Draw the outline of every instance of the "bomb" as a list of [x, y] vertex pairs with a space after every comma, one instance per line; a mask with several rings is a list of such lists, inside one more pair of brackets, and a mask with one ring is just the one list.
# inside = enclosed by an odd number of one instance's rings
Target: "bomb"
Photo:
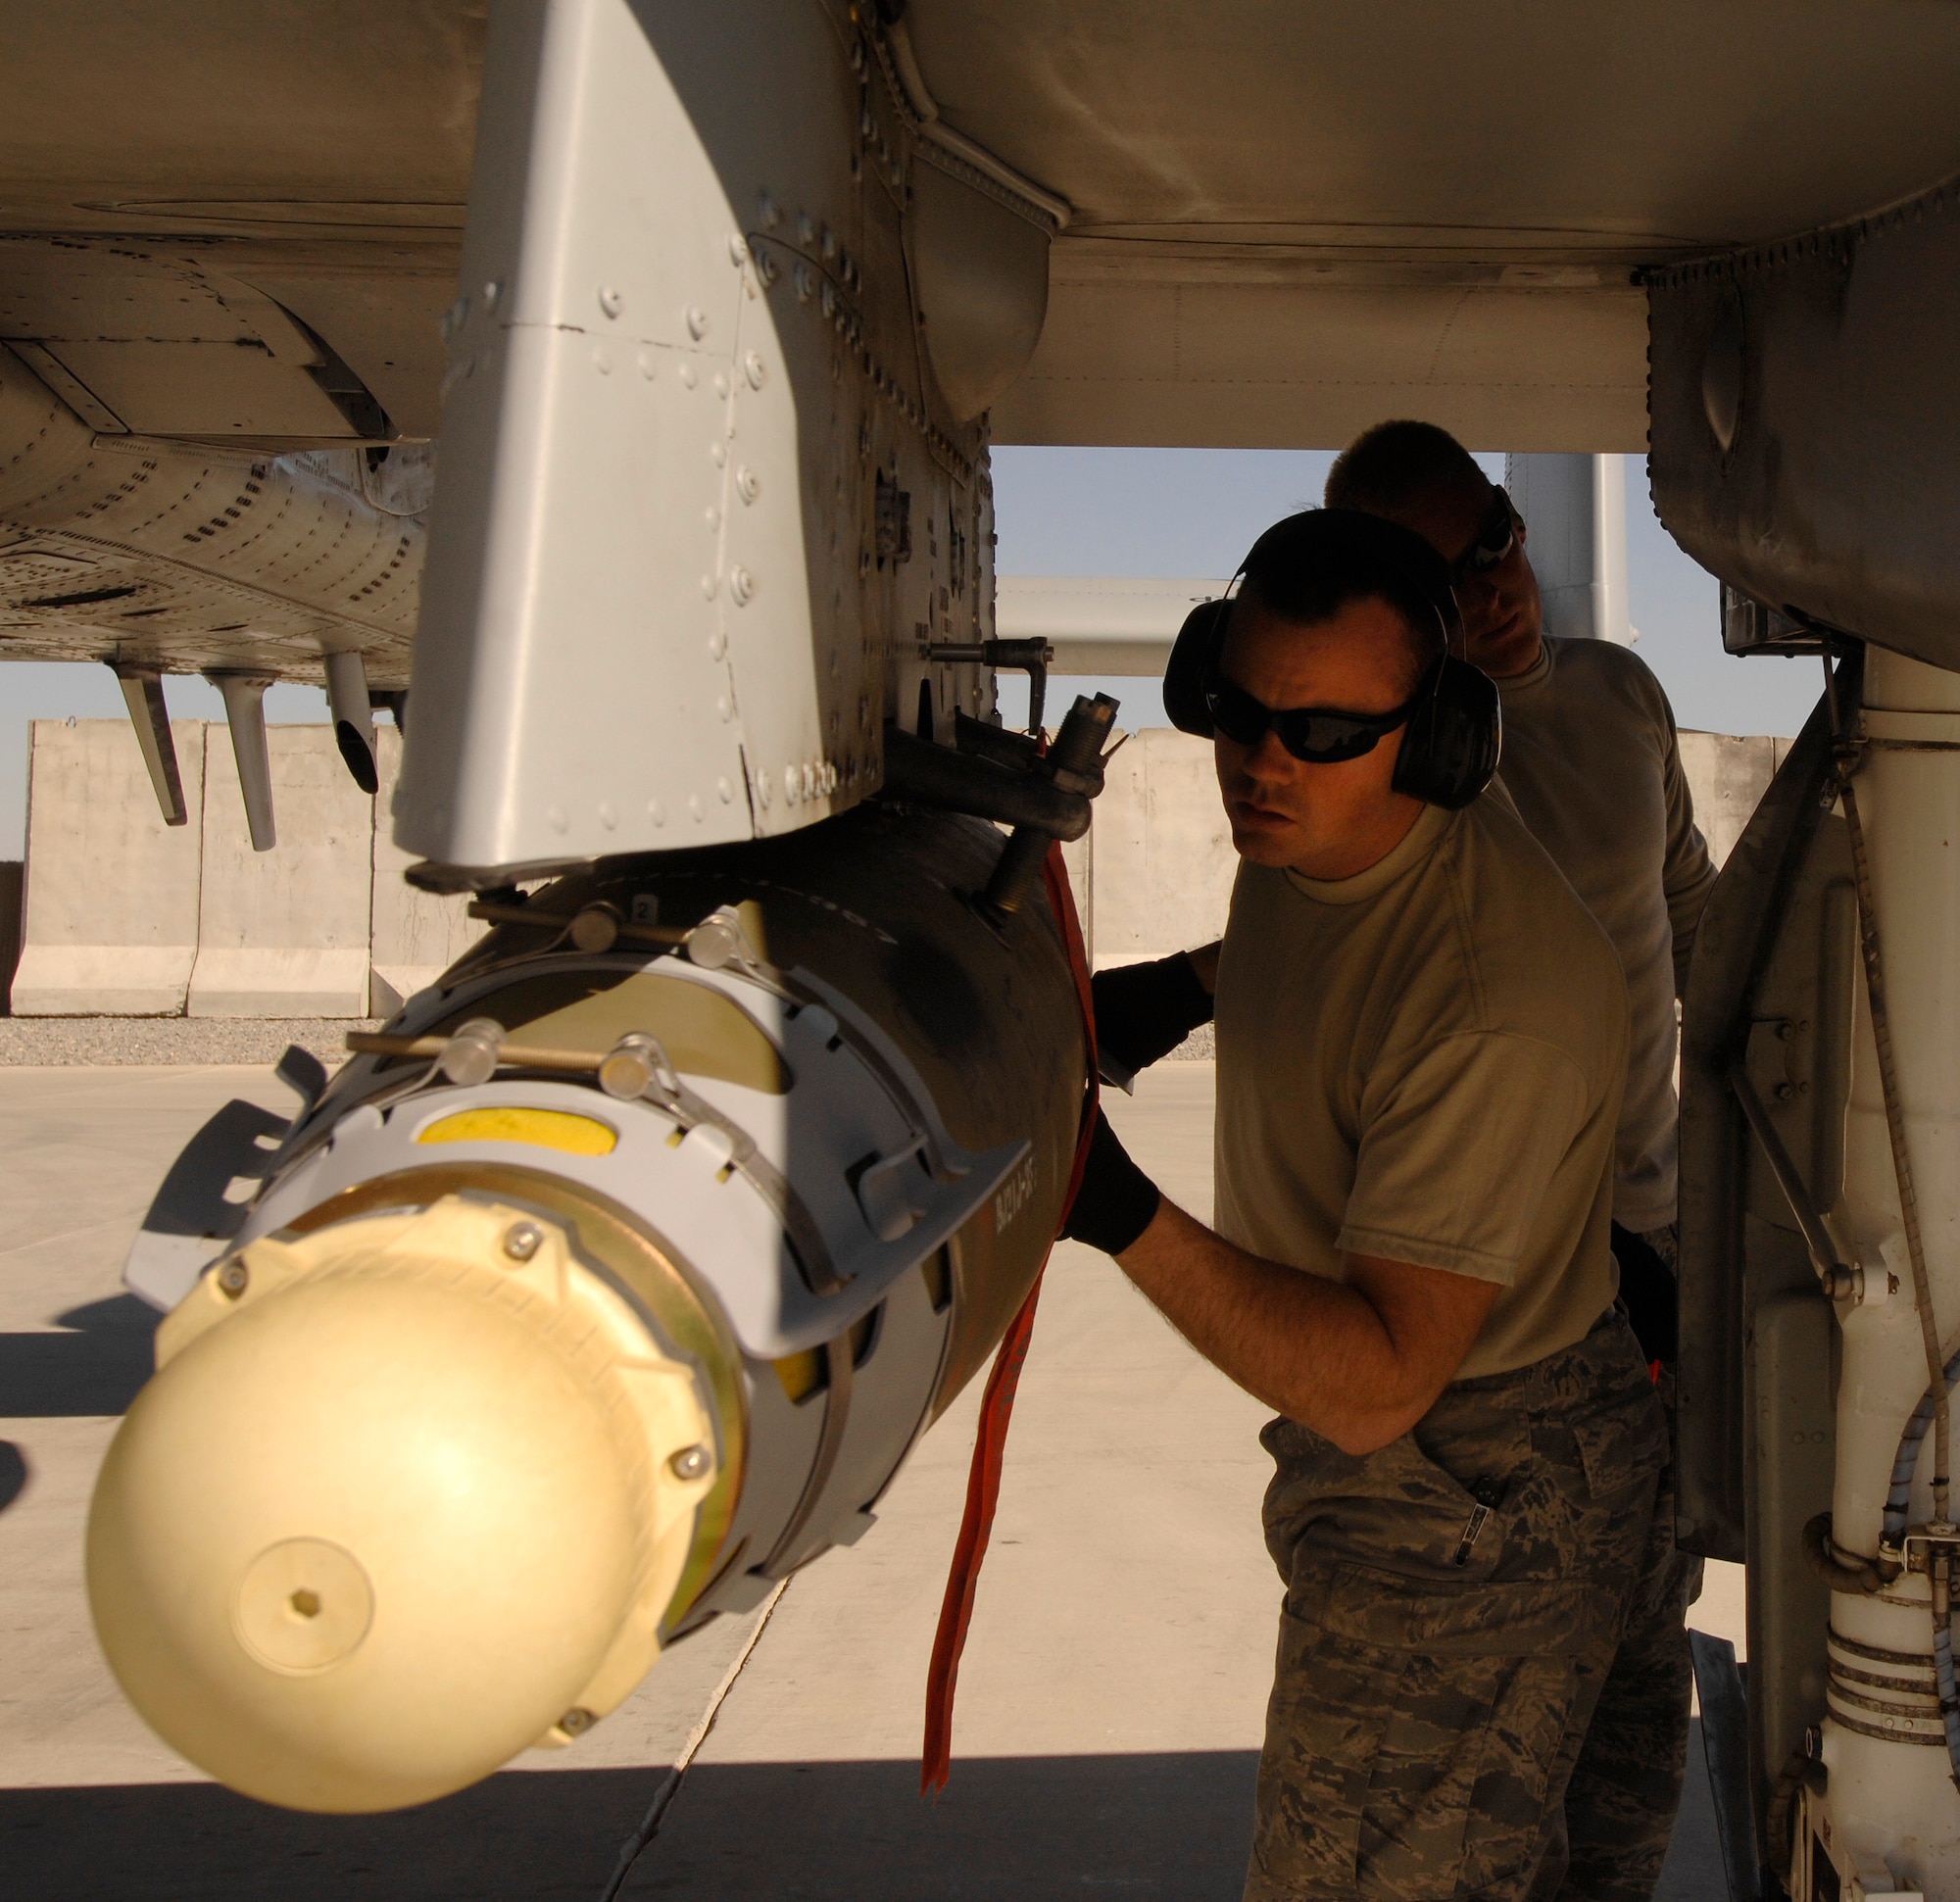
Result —
[[191, 1761], [247, 1794], [306, 1810], [365, 1812], [427, 1800], [481, 1778], [527, 1744], [569, 1743], [626, 1698], [663, 1649], [865, 1529], [910, 1446], [987, 1358], [1038, 1276], [1062, 1206], [1085, 1094], [1088, 1049], [1060, 922], [1039, 897], [1008, 912], [983, 899], [1004, 845], [992, 825], [901, 805], [873, 805], [778, 841], [602, 864], [530, 893], [489, 894], [490, 934], [349, 1061], [281, 1137], [247, 1214], [160, 1329], [157, 1375], [131, 1406], [103, 1467], [88, 1526], [87, 1581], [103, 1649], [139, 1713]]

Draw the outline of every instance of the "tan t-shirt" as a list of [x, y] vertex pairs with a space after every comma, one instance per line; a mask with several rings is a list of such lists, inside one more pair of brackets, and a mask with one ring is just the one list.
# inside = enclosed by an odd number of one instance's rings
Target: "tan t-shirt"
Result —
[[1501, 777], [1520, 814], [1611, 940], [1625, 971], [1631, 1014], [1628, 1077], [1617, 1142], [1615, 1216], [1627, 1228], [1643, 1233], [1675, 1222], [1677, 1205], [1676, 997], [1684, 993], [1693, 934], [1717, 873], [1694, 820], [1671, 708], [1653, 673], [1630, 650], [1599, 640], [1547, 637], [1540, 660], [1525, 674], [1498, 682], [1504, 720]]
[[1488, 795], [1458, 814], [1427, 806], [1401, 845], [1366, 873], [1332, 883], [1245, 863], [1238, 875], [1218, 971], [1215, 1227], [1227, 1240], [1257, 1253], [1339, 1281], [1344, 1251], [1396, 1259], [1497, 1282], [1503, 1289], [1457, 1378], [1505, 1372], [1580, 1341], [1615, 1296], [1618, 1276], [1609, 1248], [1612, 1168], [1627, 1048], [1625, 985], [1611, 945], [1505, 800]]

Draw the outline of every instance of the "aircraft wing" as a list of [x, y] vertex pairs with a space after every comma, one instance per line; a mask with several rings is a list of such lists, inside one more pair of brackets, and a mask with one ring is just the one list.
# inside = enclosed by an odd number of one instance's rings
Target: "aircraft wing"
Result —
[[[1917, 3], [1511, 8], [1501, 19], [1452, 6], [1328, 6], [1008, 5], [1000, 0], [914, 0], [888, 38], [925, 138], [978, 149], [1059, 207], [1031, 359], [992, 408], [997, 442], [1334, 446], [1388, 414], [1428, 415], [1481, 446], [1599, 451], [1646, 446], [1647, 301], [1641, 270], [1802, 232], [1895, 202], [1959, 169], [1960, 15]], [[360, 651], [377, 687], [406, 686], [428, 469], [398, 448], [438, 434], [445, 360], [440, 318], [455, 297], [481, 74], [484, 9], [453, 0], [335, 0], [287, 18], [233, 0], [129, 9], [87, 3], [15, 11], [1, 30], [7, 110], [1, 117], [0, 389], [30, 388], [0, 444], [0, 654], [33, 659], [118, 659], [167, 671], [248, 666], [281, 678], [317, 678], [322, 650]], [[26, 477], [27, 449], [51, 429], [93, 440], [91, 475], [45, 492]]]

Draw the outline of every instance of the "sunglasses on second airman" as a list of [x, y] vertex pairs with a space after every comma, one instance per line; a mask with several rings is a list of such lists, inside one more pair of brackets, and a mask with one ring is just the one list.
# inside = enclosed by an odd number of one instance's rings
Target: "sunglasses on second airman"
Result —
[[1493, 485], [1491, 503], [1471, 544], [1451, 566], [1451, 585], [1459, 585], [1467, 576], [1489, 574], [1508, 559], [1516, 545], [1518, 519], [1507, 492], [1501, 485]]
[[1384, 713], [1369, 713], [1323, 707], [1272, 708], [1227, 679], [1215, 675], [1203, 685], [1203, 699], [1215, 729], [1239, 745], [1255, 748], [1268, 730], [1274, 731], [1286, 753], [1305, 763], [1336, 763], [1359, 757], [1371, 752], [1382, 738], [1405, 724], [1428, 687], [1428, 679], [1404, 705]]

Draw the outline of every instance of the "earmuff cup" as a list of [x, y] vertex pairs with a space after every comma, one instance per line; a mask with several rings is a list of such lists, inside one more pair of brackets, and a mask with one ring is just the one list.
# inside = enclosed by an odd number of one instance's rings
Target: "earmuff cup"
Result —
[[1473, 664], [1446, 652], [1432, 663], [1422, 682], [1420, 702], [1405, 727], [1392, 784], [1394, 790], [1446, 809], [1459, 809], [1475, 802], [1496, 774], [1501, 749], [1501, 704], [1495, 683]]
[[1173, 646], [1163, 679], [1162, 695], [1166, 715], [1175, 729], [1206, 740], [1213, 736], [1213, 725], [1204, 698], [1205, 678], [1223, 643], [1224, 625], [1232, 604], [1226, 597], [1200, 603], [1188, 613]]
[[[1501, 712], [1497, 686], [1479, 669], [1446, 651], [1452, 637], [1460, 635], [1460, 619], [1443, 559], [1415, 533], [1383, 518], [1348, 511], [1321, 510], [1287, 518], [1262, 535], [1239, 572], [1246, 573], [1261, 551], [1283, 534], [1359, 540], [1376, 560], [1393, 562], [1405, 589], [1419, 595], [1435, 614], [1446, 647], [1425, 671], [1419, 689], [1420, 703], [1405, 727], [1392, 786], [1397, 791], [1447, 809], [1466, 807], [1485, 790], [1496, 772], [1501, 751]], [[1200, 603], [1186, 615], [1163, 675], [1163, 700], [1167, 717], [1176, 729], [1208, 740], [1215, 730], [1204, 698], [1207, 678], [1217, 663], [1232, 604], [1231, 597]]]

